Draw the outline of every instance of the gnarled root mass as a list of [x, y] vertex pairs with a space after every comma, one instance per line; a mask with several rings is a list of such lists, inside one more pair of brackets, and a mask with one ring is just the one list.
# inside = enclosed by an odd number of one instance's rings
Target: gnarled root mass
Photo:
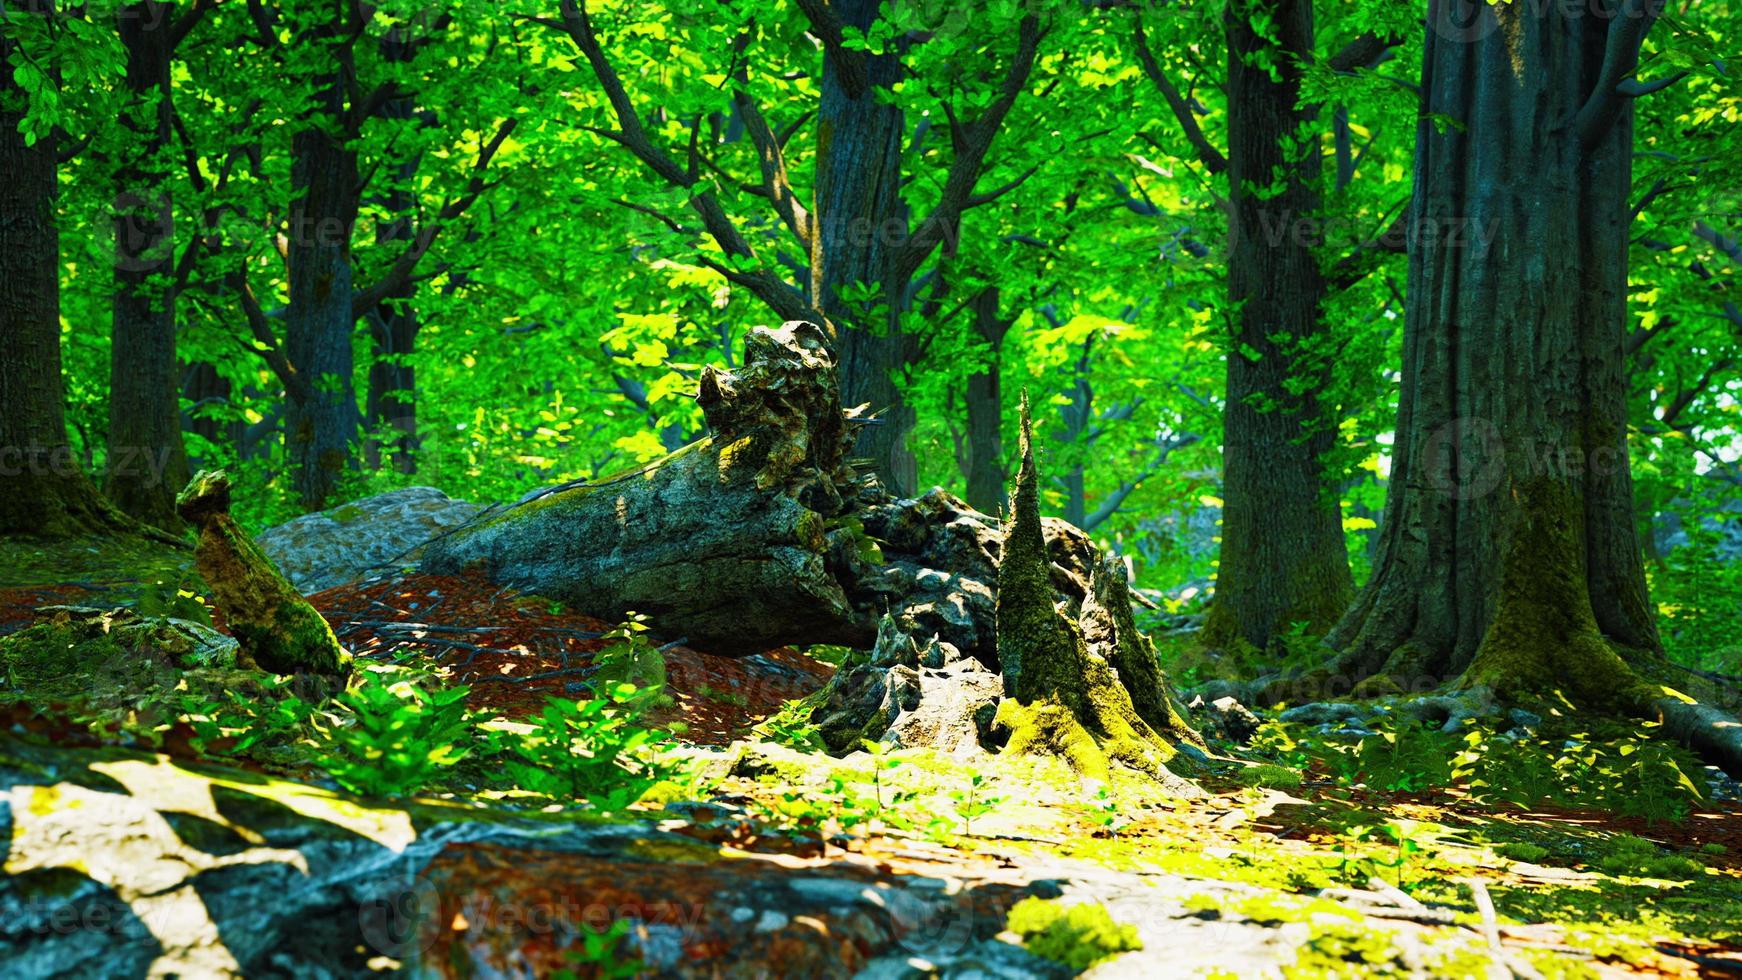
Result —
[[[1591, 597], [1582, 542], [1583, 508], [1573, 488], [1547, 477], [1516, 480], [1507, 491], [1511, 508], [1500, 545], [1497, 576], [1483, 630], [1433, 630], [1432, 618], [1410, 604], [1424, 602], [1403, 592], [1424, 587], [1407, 574], [1393, 583], [1377, 577], [1400, 569], [1383, 567], [1348, 617], [1327, 640], [1343, 648], [1325, 665], [1290, 677], [1270, 678], [1256, 685], [1259, 704], [1417, 692], [1448, 686], [1460, 690], [1485, 689], [1505, 702], [1529, 707], [1545, 702], [1598, 714], [1664, 722], [1663, 730], [1733, 776], [1742, 777], [1742, 723], [1717, 708], [1727, 693], [1694, 677], [1674, 677], [1649, 627], [1619, 638], [1605, 628]], [[1683, 686], [1714, 702], [1701, 704], [1680, 693]], [[1643, 634], [1652, 645], [1643, 648], [1628, 641]], [[1461, 643], [1457, 636], [1479, 635], [1478, 643]]]

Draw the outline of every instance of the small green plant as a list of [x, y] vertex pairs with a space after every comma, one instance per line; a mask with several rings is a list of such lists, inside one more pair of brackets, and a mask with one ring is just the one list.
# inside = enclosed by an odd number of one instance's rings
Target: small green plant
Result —
[[178, 696], [178, 713], [193, 729], [192, 748], [203, 754], [236, 757], [244, 756], [256, 747], [268, 745], [287, 745], [305, 741], [314, 734], [315, 706], [289, 693], [287, 679], [267, 674], [260, 682], [261, 690], [256, 692], [226, 690], [215, 696], [183, 693]]
[[963, 822], [963, 835], [972, 836], [972, 823], [974, 819], [992, 812], [1002, 801], [1002, 797], [985, 794], [981, 789], [984, 783], [984, 775], [974, 773], [967, 788], [952, 791], [949, 795], [954, 802], [954, 809]]
[[1089, 903], [1069, 904], [1029, 896], [1011, 907], [1006, 928], [1022, 937], [1024, 947], [1036, 955], [1062, 964], [1078, 972], [1121, 953], [1142, 949], [1143, 945], [1134, 926], [1117, 923], [1103, 905]]
[[1090, 804], [1096, 814], [1095, 820], [1101, 833], [1116, 838], [1123, 829], [1130, 823], [1121, 816], [1118, 802], [1105, 787], [1101, 787]]
[[345, 790], [369, 796], [399, 796], [412, 794], [424, 788], [439, 770], [452, 766], [468, 755], [471, 727], [464, 701], [469, 689], [464, 687], [426, 689], [417, 682], [365, 671], [357, 685], [336, 698], [339, 710], [330, 717], [330, 724], [321, 726], [320, 764]]
[[[606, 929], [597, 931], [583, 923], [578, 932], [582, 948], [567, 951], [564, 955], [569, 962], [585, 968], [585, 976], [597, 980], [629, 980], [641, 974], [645, 965], [640, 957], [624, 956], [619, 950], [622, 941], [632, 929], [628, 919], [615, 919]], [[573, 969], [563, 968], [550, 973], [551, 980], [578, 980], [579, 975]]]
[[1389, 792], [1418, 792], [1428, 788], [1446, 786], [1452, 782], [1452, 760], [1455, 744], [1452, 737], [1433, 729], [1414, 719], [1393, 719], [1386, 718], [1375, 728], [1377, 734], [1360, 739], [1356, 753], [1359, 779], [1370, 787]]
[[589, 680], [591, 688], [598, 694], [629, 684], [646, 701], [648, 709], [670, 703], [665, 694], [667, 675], [664, 653], [646, 635], [647, 628], [641, 617], [632, 614], [630, 618], [605, 635], [606, 644], [594, 657], [594, 671]]
[[159, 580], [142, 589], [137, 600], [137, 610], [142, 616], [175, 618], [194, 622], [209, 628], [212, 624], [211, 613], [202, 596], [191, 589], [192, 581], [189, 577], [173, 582]]
[[876, 803], [859, 793], [843, 780], [837, 777], [830, 779], [825, 789], [820, 792], [793, 790], [782, 791], [777, 802], [755, 804], [763, 817], [780, 826], [825, 833], [835, 831], [846, 833], [874, 818], [878, 809]]
[[659, 783], [678, 775], [680, 770], [662, 751], [670, 735], [639, 726], [639, 722], [652, 703], [647, 692], [628, 683], [606, 689], [600, 697], [576, 701], [549, 697], [530, 734], [508, 738], [509, 757], [503, 768], [518, 787], [561, 802], [584, 798], [595, 807], [608, 812], [621, 810]]
[[769, 741], [803, 752], [822, 752], [827, 748], [818, 726], [810, 722], [812, 709], [804, 699], [787, 701], [779, 711], [756, 726], [756, 731]]

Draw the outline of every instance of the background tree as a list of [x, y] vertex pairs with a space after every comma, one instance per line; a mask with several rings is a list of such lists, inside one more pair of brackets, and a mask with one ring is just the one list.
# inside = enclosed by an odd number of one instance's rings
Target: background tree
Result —
[[1340, 665], [1361, 676], [1381, 672], [1404, 685], [1462, 674], [1512, 696], [1560, 688], [1593, 704], [1637, 703], [1642, 694], [1616, 651], [1638, 659], [1661, 651], [1641, 560], [1629, 467], [1626, 369], [1627, 263], [1633, 142], [1632, 81], [1656, 7], [1633, 0], [1594, 10], [1497, 6], [1470, 0], [1433, 0], [1424, 63], [1402, 397], [1397, 426], [1397, 449], [1374, 576], [1330, 642], [1346, 651]]
[[[126, 522], [100, 497], [69, 446], [63, 404], [59, 289], [60, 257], [56, 181], [60, 85], [74, 89], [100, 75], [111, 52], [80, 19], [63, 17], [48, 3], [32, 3], [5, 13], [0, 36], [0, 184], [0, 316], [0, 479], [0, 533], [59, 537], [127, 528]], [[71, 53], [82, 44], [91, 45], [82, 58]]]
[[171, 70], [177, 47], [211, 7], [209, 0], [200, 0], [179, 10], [173, 3], [149, 1], [123, 5], [115, 15], [121, 47], [126, 51], [125, 102], [119, 112], [118, 144], [107, 150], [114, 157], [115, 257], [108, 431], [104, 491], [123, 512], [161, 529], [180, 530], [174, 498], [190, 477], [182, 434], [177, 334], [175, 239], [172, 192], [173, 155]]

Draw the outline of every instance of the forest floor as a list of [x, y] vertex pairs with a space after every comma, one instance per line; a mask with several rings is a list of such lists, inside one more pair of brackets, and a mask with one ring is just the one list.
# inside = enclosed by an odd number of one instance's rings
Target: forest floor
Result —
[[[1094, 976], [1742, 976], [1742, 805], [1706, 802], [1677, 819], [1644, 819], [1589, 808], [1503, 805], [1468, 787], [1382, 792], [1314, 768], [1211, 773], [1192, 798], [1163, 798], [1135, 783], [1091, 784], [1050, 763], [992, 757], [956, 760], [917, 750], [832, 757], [763, 740], [751, 727], [824, 683], [832, 668], [793, 649], [733, 660], [675, 644], [664, 647], [667, 690], [697, 802], [637, 804], [632, 843], [540, 844], [503, 851], [495, 838], [459, 833], [457, 803], [548, 822], [572, 819], [506, 800], [355, 801], [290, 766], [215, 767], [173, 737], [149, 753], [126, 752], [28, 710], [11, 709], [0, 764], [12, 805], [9, 875], [55, 867], [54, 849], [72, 847], [85, 872], [135, 907], [167, 892], [161, 881], [131, 900], [124, 869], [101, 870], [105, 819], [124, 820], [135, 845], [166, 820], [190, 881], [199, 870], [184, 817], [226, 797], [208, 786], [201, 808], [159, 796], [189, 774], [227, 790], [301, 801], [290, 808], [308, 816], [315, 798], [348, 821], [404, 814], [411, 838], [431, 845], [417, 880], [436, 883], [439, 914], [421, 921], [416, 949], [384, 949], [366, 968], [392, 971], [411, 958], [441, 974], [458, 961], [559, 965], [575, 932], [492, 915], [476, 901], [550, 906], [553, 887], [607, 895], [634, 920], [646, 963], [686, 975], [722, 961], [819, 974], [1061, 976], [1089, 967]], [[469, 703], [515, 720], [534, 712], [548, 695], [571, 697], [612, 625], [466, 579], [401, 574], [311, 597], [360, 659], [435, 667], [471, 689]], [[22, 626], [42, 604], [101, 605], [129, 601], [182, 582], [179, 555], [134, 565], [98, 551], [8, 556], [7, 586], [0, 587], [0, 635]], [[215, 927], [159, 952], [187, 966], [223, 953], [232, 901], [203, 888]], [[116, 787], [77, 775], [80, 768], [115, 774], [130, 765], [158, 775]], [[660, 909], [698, 910], [657, 952]], [[237, 810], [226, 817], [242, 836], [286, 848], [287, 831], [251, 831]], [[79, 817], [46, 838], [30, 829], [83, 802]], [[301, 847], [306, 881], [323, 881], [318, 847]], [[596, 822], [575, 816], [562, 833], [598, 835]]]

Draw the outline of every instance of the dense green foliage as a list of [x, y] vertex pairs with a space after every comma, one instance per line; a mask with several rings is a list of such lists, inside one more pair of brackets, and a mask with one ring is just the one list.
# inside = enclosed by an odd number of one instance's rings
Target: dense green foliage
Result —
[[[759, 170], [757, 119], [782, 139], [784, 168], [798, 200], [816, 194], [821, 52], [798, 5], [611, 2], [587, 10], [615, 76], [656, 150], [690, 169], [693, 187], [674, 185], [624, 143], [622, 113], [564, 25], [560, 6], [454, 1], [440, 6], [393, 1], [361, 7], [347, 55], [361, 211], [345, 234], [359, 291], [397, 283], [385, 313], [416, 315], [415, 345], [384, 350], [376, 311], [356, 318], [353, 391], [364, 425], [342, 478], [341, 497], [417, 482], [472, 499], [514, 498], [532, 486], [597, 475], [655, 457], [699, 433], [691, 392], [701, 365], [731, 363], [747, 326], [778, 317], [743, 280], [752, 271], [803, 282], [803, 246], [784, 232]], [[1059, 0], [995, 3], [977, 11], [903, 0], [842, 42], [852, 51], [900, 51], [906, 77], [889, 91], [909, 122], [898, 168], [908, 209], [922, 215], [939, 203], [962, 144], [954, 125], [989, 105], [1024, 14], [1042, 26], [1035, 65], [989, 147], [975, 201], [915, 276], [915, 303], [899, 313], [910, 354], [895, 378], [918, 415], [912, 438], [924, 484], [966, 487], [969, 376], [999, 375], [1007, 431], [1019, 386], [1041, 406], [1037, 441], [1051, 475], [1043, 503], [1132, 556], [1141, 584], [1201, 598], [1212, 575], [1226, 328], [1226, 182], [1214, 162], [1227, 135], [1220, 3], [1085, 5]], [[110, 2], [0, 20], [35, 131], [61, 126], [78, 150], [60, 170], [64, 363], [72, 447], [92, 473], [105, 468], [113, 210], [141, 196], [174, 213], [176, 240], [156, 271], [177, 283], [180, 360], [207, 381], [184, 389], [190, 455], [238, 474], [239, 518], [255, 529], [297, 512], [284, 439], [286, 235], [294, 240], [291, 138], [338, 57], [315, 42], [330, 11], [322, 4], [285, 3], [256, 18], [244, 4], [123, 5]], [[1736, 79], [1720, 68], [1732, 4], [1674, 5], [1648, 39], [1641, 75], [1688, 71], [1686, 80], [1640, 100], [1631, 313], [1632, 457], [1643, 526], [1689, 530], [1695, 547], [1667, 551], [1654, 570], [1674, 650], [1712, 666], [1734, 665], [1737, 635], [1696, 611], [1735, 604], [1703, 538], [1735, 493], [1737, 315], [1726, 295], [1737, 261], [1734, 190], [1714, 171], [1735, 154]], [[1303, 97], [1329, 107], [1316, 123], [1329, 167], [1315, 232], [1325, 269], [1339, 268], [1390, 223], [1409, 197], [1423, 4], [1322, 4]], [[1323, 349], [1289, 353], [1338, 427], [1324, 491], [1341, 497], [1358, 582], [1388, 471], [1404, 258], [1378, 253], [1326, 301]], [[175, 118], [162, 188], [115, 188], [109, 174], [128, 153], [118, 18], [196, 14], [176, 50], [169, 93]], [[758, 254], [731, 258], [685, 204], [705, 188]], [[1384, 38], [1383, 57], [1352, 69], [1334, 57], [1362, 38]], [[412, 368], [416, 396], [388, 397], [379, 368]], [[990, 286], [996, 337], [975, 319]], [[1163, 86], [1190, 102], [1189, 131]], [[848, 302], [883, 302], [870, 284]]]

